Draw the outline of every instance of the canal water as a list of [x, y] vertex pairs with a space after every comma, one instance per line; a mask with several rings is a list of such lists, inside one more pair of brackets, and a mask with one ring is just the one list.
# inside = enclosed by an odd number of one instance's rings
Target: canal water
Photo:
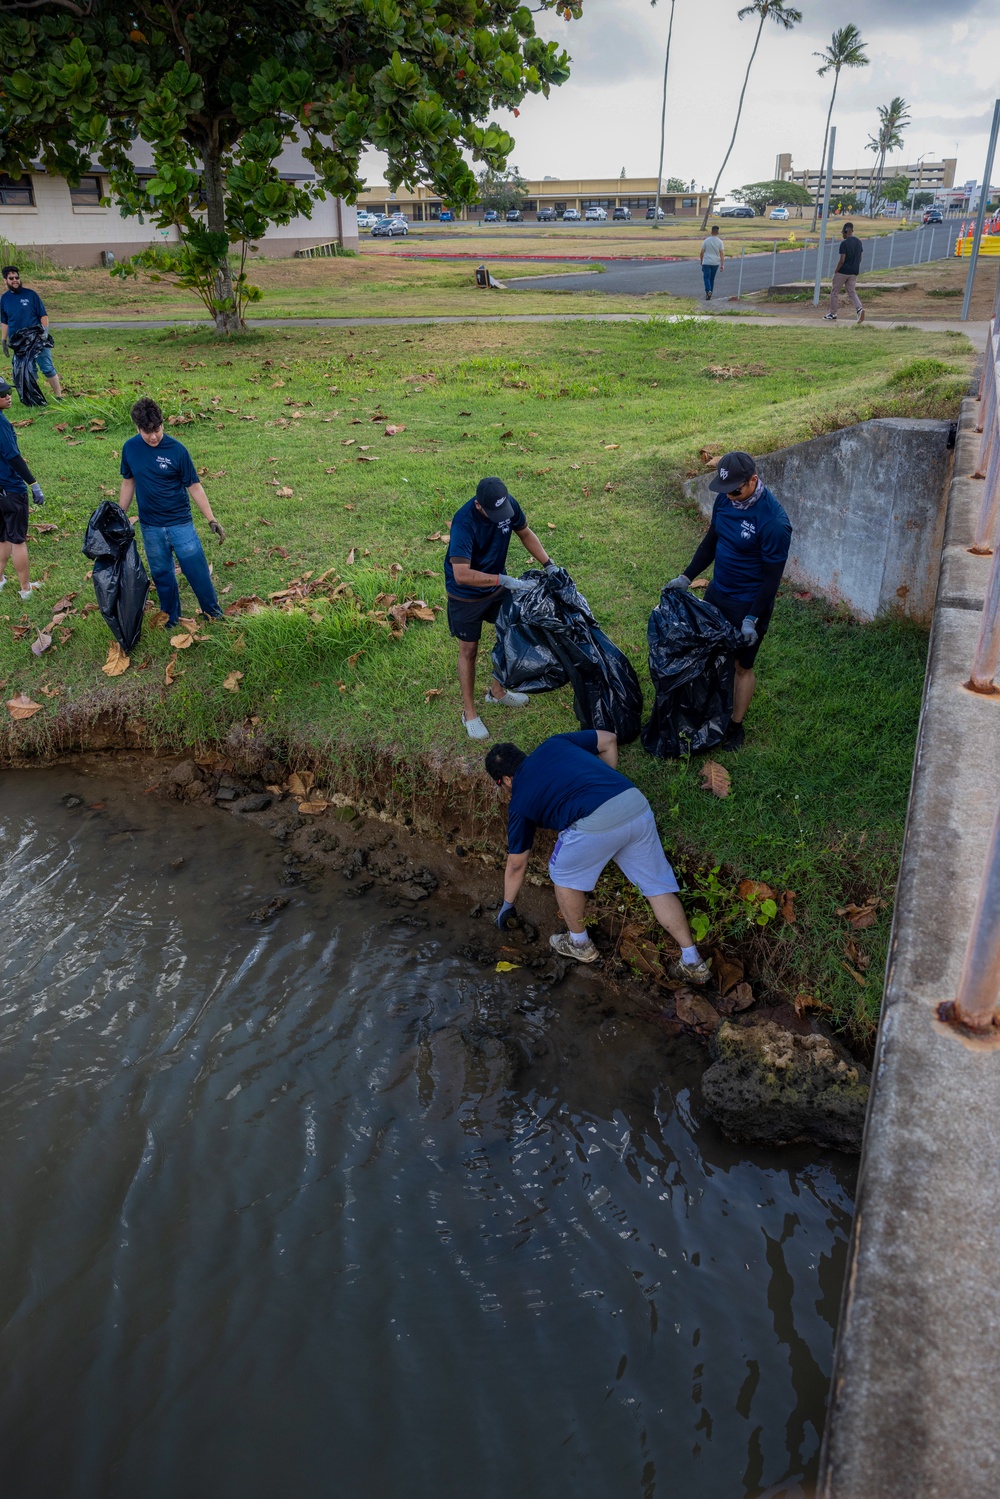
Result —
[[478, 922], [434, 899], [406, 918], [375, 889], [353, 900], [338, 875], [292, 891], [290, 904], [262, 926], [248, 918], [281, 889], [282, 849], [267, 836], [215, 811], [163, 803], [120, 781], [67, 770], [0, 773], [0, 1490], [5, 1499], [723, 1499], [812, 1492], [854, 1189], [854, 1163], [814, 1151], [744, 1152], [728, 1144], [706, 1118], [697, 1085], [704, 1053], [650, 1025], [618, 1018], [591, 974], [574, 973], [550, 991], [527, 969], [496, 975], [461, 952]]

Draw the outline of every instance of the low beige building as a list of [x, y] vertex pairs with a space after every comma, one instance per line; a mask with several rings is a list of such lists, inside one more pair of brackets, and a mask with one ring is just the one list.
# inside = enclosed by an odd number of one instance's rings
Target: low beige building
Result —
[[[591, 206], [603, 207], [610, 215], [615, 207], [628, 207], [635, 218], [645, 217], [647, 209], [655, 204], [657, 181], [653, 178], [620, 178], [603, 179], [567, 179], [545, 178], [527, 182], [528, 195], [523, 210], [526, 214], [535, 214], [542, 208], [553, 208], [559, 218], [567, 208], [577, 209], [582, 214]], [[430, 189], [421, 185], [413, 189], [401, 187], [394, 192], [384, 185], [374, 185], [366, 188], [358, 200], [357, 207], [378, 213], [400, 212], [413, 222], [437, 220], [448, 205]], [[710, 196], [706, 191], [693, 189], [682, 193], [661, 192], [660, 205], [665, 215], [686, 218], [700, 217], [704, 212]], [[462, 220], [481, 220], [484, 212], [481, 204], [452, 211]]]
[[[936, 162], [925, 159], [911, 165], [898, 164], [890, 159], [884, 168], [884, 182], [901, 175], [909, 178], [914, 191], [933, 191], [953, 188], [957, 166], [957, 158], [949, 158]], [[838, 193], [851, 193], [862, 196], [870, 190], [875, 172], [875, 157], [861, 166], [839, 166], [835, 155], [831, 186], [831, 196], [835, 198]], [[821, 168], [793, 169], [791, 153], [781, 153], [776, 160], [775, 179], [798, 183], [804, 187], [815, 197], [821, 189]]]
[[[91, 266], [107, 262], [108, 254], [120, 261], [154, 243], [177, 242], [177, 230], [161, 231], [150, 221], [122, 215], [114, 203], [105, 201], [109, 190], [107, 175], [96, 164], [74, 189], [64, 178], [47, 173], [39, 165], [18, 179], [0, 172], [0, 237], [17, 246], [37, 248], [61, 266]], [[356, 210], [341, 199], [329, 197], [314, 204], [312, 218], [298, 217], [285, 226], [274, 226], [259, 242], [258, 248], [263, 255], [283, 257], [324, 244], [358, 248]], [[294, 148], [288, 148], [278, 160], [279, 174], [288, 180], [305, 183], [314, 180], [314, 171]], [[154, 175], [151, 161], [145, 172], [140, 166], [140, 177]]]

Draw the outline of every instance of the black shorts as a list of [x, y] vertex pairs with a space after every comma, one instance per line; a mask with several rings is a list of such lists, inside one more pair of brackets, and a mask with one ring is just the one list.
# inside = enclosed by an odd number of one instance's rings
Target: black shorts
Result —
[[447, 618], [451, 635], [461, 641], [474, 643], [480, 641], [483, 622], [496, 623], [505, 591], [499, 589], [480, 599], [460, 599], [449, 596], [447, 602]]
[[15, 493], [0, 490], [0, 541], [15, 544], [24, 544], [27, 539], [29, 504], [27, 492]]
[[[730, 623], [740, 628], [746, 615], [748, 606], [715, 592], [714, 585], [710, 583], [704, 595], [705, 601], [715, 606]], [[758, 638], [756, 644], [751, 647], [743, 648], [736, 652], [737, 663], [747, 671], [752, 668], [770, 623], [772, 610], [757, 620], [756, 627]]]

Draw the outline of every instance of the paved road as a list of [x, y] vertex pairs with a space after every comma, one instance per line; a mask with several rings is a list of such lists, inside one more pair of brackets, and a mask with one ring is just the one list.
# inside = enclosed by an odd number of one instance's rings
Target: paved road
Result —
[[[696, 260], [670, 264], [607, 260], [598, 284], [601, 293], [639, 295], [657, 292], [696, 297], [704, 295], [700, 268]], [[862, 272], [899, 267], [903, 270], [914, 263], [951, 257], [960, 220], [954, 219], [939, 225], [899, 232], [866, 241]], [[814, 248], [745, 255], [743, 261], [742, 293], [762, 290], [778, 283], [815, 279], [817, 252]], [[514, 290], [581, 290], [580, 273], [505, 279], [505, 285]], [[736, 296], [740, 285], [740, 255], [727, 256], [726, 269], [718, 276], [715, 295], [718, 300]], [[840, 253], [832, 237], [827, 243], [823, 275], [830, 275]], [[799, 233], [795, 220], [790, 222], [789, 230]], [[840, 238], [840, 224], [836, 225], [836, 241]]]

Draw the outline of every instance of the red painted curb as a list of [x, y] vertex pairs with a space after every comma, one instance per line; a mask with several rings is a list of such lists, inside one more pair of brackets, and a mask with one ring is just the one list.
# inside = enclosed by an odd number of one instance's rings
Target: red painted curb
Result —
[[601, 263], [614, 260], [633, 262], [638, 261], [657, 263], [682, 262], [690, 257], [672, 256], [606, 255], [602, 256], [546, 255], [521, 254], [517, 255], [463, 252], [445, 253], [406, 251], [390, 251], [397, 258], [415, 258], [435, 260], [467, 260], [501, 262], [506, 261], [522, 263], [532, 261], [562, 263]]

